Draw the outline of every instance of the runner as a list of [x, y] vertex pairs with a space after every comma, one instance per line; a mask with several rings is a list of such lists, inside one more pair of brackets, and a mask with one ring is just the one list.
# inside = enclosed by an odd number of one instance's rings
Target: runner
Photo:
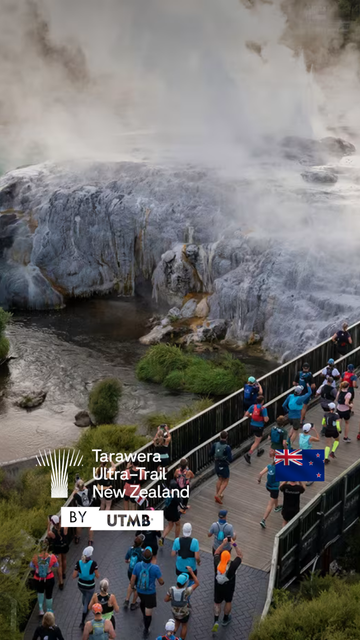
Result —
[[178, 638], [173, 634], [176, 624], [175, 620], [171, 619], [169, 619], [165, 626], [165, 635], [159, 636], [158, 636], [156, 640], [182, 640]]
[[57, 556], [59, 564], [58, 569], [59, 590], [63, 590], [64, 586], [63, 582], [66, 577], [66, 555], [69, 551], [68, 534], [68, 527], [62, 528], [61, 525], [60, 518], [56, 515], [49, 517], [48, 523], [47, 536], [49, 540], [52, 551]]
[[262, 439], [264, 426], [269, 420], [267, 410], [264, 406], [264, 397], [259, 394], [256, 404], [252, 405], [245, 414], [245, 417], [251, 417], [250, 424], [255, 440], [248, 453], [244, 454], [244, 458], [248, 464], [251, 464], [251, 456], [257, 448], [257, 456], [260, 457], [264, 453], [264, 449], [258, 449]]
[[149, 546], [152, 550], [153, 556], [152, 562], [156, 564], [156, 559], [158, 552], [158, 538], [161, 538], [161, 532], [152, 530], [143, 530], [145, 531], [140, 531], [136, 533], [136, 537], [140, 535], [143, 537], [142, 550]]
[[[195, 575], [197, 575], [197, 566], [200, 566], [201, 561], [200, 558], [200, 549], [198, 539], [191, 537], [192, 531], [192, 525], [186, 522], [183, 526], [183, 536], [181, 537], [175, 538], [172, 549], [171, 556], [177, 556], [176, 563], [176, 575], [178, 576], [187, 571], [187, 567], [190, 566]], [[182, 640], [184, 640], [182, 635]]]
[[30, 563], [30, 567], [35, 571], [34, 576], [35, 591], [36, 589], [40, 616], [44, 615], [44, 611], [43, 607], [45, 594], [47, 612], [52, 613], [52, 596], [55, 580], [53, 569], [58, 567], [59, 565], [57, 557], [53, 554], [49, 553], [49, 547], [47, 539], [40, 541], [40, 552], [36, 555], [35, 555]]
[[[293, 383], [294, 386], [302, 386], [302, 396], [306, 396], [301, 411], [301, 420], [304, 421], [308, 404], [309, 404], [312, 393], [315, 392], [316, 387], [313, 376], [310, 370], [310, 366], [308, 363], [304, 363], [301, 370], [296, 374], [295, 379]], [[310, 386], [312, 392], [309, 397], [307, 389]]]
[[[322, 422], [324, 429], [324, 434], [326, 438], [325, 455], [325, 464], [329, 464], [329, 454], [331, 458], [335, 458], [335, 452], [339, 444], [339, 436], [341, 432], [340, 421], [338, 413], [335, 412], [336, 407], [335, 403], [329, 403], [328, 408], [328, 412], [324, 416]], [[333, 447], [330, 453], [332, 439], [333, 441]]]
[[352, 403], [352, 394], [349, 389], [349, 383], [344, 381], [345, 382], [341, 382], [339, 390], [336, 397], [337, 407], [337, 412], [339, 416], [340, 420], [344, 419], [345, 425], [345, 434], [343, 438], [344, 442], [349, 443], [352, 441], [349, 437], [349, 422], [351, 417]]
[[82, 605], [83, 607], [82, 620], [79, 626], [84, 629], [86, 617], [88, 613], [88, 607], [95, 590], [95, 577], [99, 579], [98, 565], [92, 558], [94, 549], [91, 545], [84, 549], [81, 559], [76, 563], [73, 575], [73, 579], [78, 579], [78, 587], [82, 595]]
[[280, 491], [282, 491], [284, 495], [283, 498], [283, 506], [282, 510], [283, 522], [283, 527], [294, 517], [299, 513], [300, 509], [300, 496], [305, 490], [305, 483], [301, 482], [285, 481], [280, 484]]
[[162, 468], [167, 468], [169, 464], [170, 460], [170, 448], [171, 436], [169, 428], [167, 424], [161, 424], [157, 429], [157, 431], [153, 440], [154, 448], [154, 453], [160, 454], [161, 462], [158, 467], [158, 470]]
[[145, 471], [136, 467], [135, 461], [130, 461], [127, 465], [126, 475], [127, 479], [124, 485], [124, 510], [136, 510], [137, 506], [137, 503], [136, 499], [139, 495], [141, 488], [141, 484], [145, 479]]
[[258, 478], [258, 482], [260, 485], [263, 474], [267, 473], [267, 477], [266, 488], [270, 495], [270, 499], [268, 504], [263, 518], [260, 523], [260, 526], [265, 529], [266, 527], [266, 520], [274, 508], [274, 512], [278, 512], [282, 510], [282, 506], [278, 506], [278, 501], [280, 482], [275, 480], [275, 465], [274, 461], [267, 465], [259, 474]]
[[[180, 634], [181, 640], [185, 640], [187, 633], [187, 627], [190, 615], [190, 607], [189, 603], [190, 597], [195, 589], [200, 585], [196, 575], [191, 566], [186, 567], [186, 573], [179, 573], [177, 580], [177, 584], [169, 589], [165, 597], [165, 602], [171, 602], [172, 613], [175, 620], [175, 632], [176, 634], [181, 627], [181, 632]], [[190, 576], [191, 583], [188, 581]]]
[[334, 380], [338, 380], [340, 378], [340, 374], [339, 370], [335, 367], [335, 364], [334, 359], [330, 358], [327, 365], [321, 372], [321, 376], [325, 379], [329, 377], [329, 376], [333, 378]]
[[348, 330], [348, 324], [345, 322], [342, 326], [342, 330], [340, 330], [333, 335], [331, 339], [336, 345], [336, 349], [340, 357], [345, 356], [349, 350], [349, 346], [352, 345], [352, 339], [350, 334]]
[[157, 607], [156, 596], [156, 579], [160, 585], [164, 584], [159, 566], [151, 563], [152, 557], [152, 553], [150, 548], [146, 548], [143, 552], [142, 557], [142, 561], [137, 563], [134, 568], [131, 580], [131, 586], [134, 590], [136, 583], [136, 589], [139, 595], [140, 601], [140, 607], [143, 615], [144, 625], [144, 630], [143, 635], [146, 639], [149, 635], [149, 630], [151, 623], [153, 609]]
[[288, 396], [282, 406], [284, 410], [288, 415], [289, 420], [292, 427], [290, 434], [290, 440], [293, 445], [297, 436], [297, 432], [301, 425], [301, 415], [303, 406], [305, 402], [309, 400], [312, 394], [312, 390], [310, 386], [311, 385], [307, 385], [308, 391], [304, 396], [303, 393], [303, 387], [299, 385], [295, 387], [295, 388], [293, 393]]
[[214, 536], [213, 545], [212, 551], [214, 556], [215, 551], [220, 545], [223, 542], [225, 542], [224, 546], [224, 550], [231, 550], [231, 546], [230, 541], [226, 543], [225, 539], [229, 538], [236, 539], [236, 535], [233, 529], [233, 525], [227, 522], [227, 510], [221, 509], [218, 514], [218, 520], [212, 524], [210, 528], [208, 533], [208, 537]]
[[93, 605], [98, 602], [102, 607], [102, 615], [103, 619], [108, 620], [112, 623], [114, 630], [115, 628], [115, 621], [114, 612], [117, 613], [119, 612], [119, 606], [117, 602], [116, 598], [114, 594], [109, 593], [109, 581], [105, 578], [100, 581], [100, 593], [94, 593], [90, 602], [88, 609], [91, 610]]
[[94, 615], [94, 619], [86, 623], [83, 634], [82, 640], [88, 640], [90, 636], [99, 640], [112, 640], [116, 638], [116, 635], [112, 624], [110, 620], [104, 618], [102, 614], [102, 604], [96, 603], [92, 605], [92, 610]]
[[[178, 537], [180, 532], [180, 520], [181, 514], [184, 514], [189, 507], [184, 507], [181, 497], [178, 497], [175, 493], [172, 496], [165, 499], [164, 517], [168, 522], [161, 537], [159, 541], [159, 545], [163, 546], [165, 538], [175, 525], [175, 537]], [[175, 490], [179, 491], [179, 488], [177, 484], [176, 480], [170, 480], [170, 490], [173, 491]]]
[[[224, 613], [222, 626], [226, 626], [230, 623], [232, 618], [231, 613], [232, 601], [235, 589], [236, 579], [236, 572], [240, 566], [242, 561], [243, 555], [236, 543], [234, 539], [229, 538], [222, 542], [219, 547], [215, 550], [214, 559], [215, 577], [214, 600], [214, 624], [211, 632], [218, 632], [219, 624], [219, 618], [221, 611], [222, 602], [225, 601]], [[236, 553], [235, 559], [231, 561], [231, 553], [224, 548], [229, 542]]]
[[317, 396], [320, 396], [320, 401], [323, 411], [328, 411], [328, 404], [334, 402], [337, 394], [337, 391], [335, 382], [331, 376], [328, 376], [323, 382], [321, 386], [318, 389], [316, 393]]
[[48, 612], [44, 614], [41, 626], [37, 627], [34, 633], [32, 640], [64, 640], [63, 636], [60, 629], [55, 624], [55, 618], [53, 612]]
[[[312, 442], [319, 442], [320, 440], [319, 436], [313, 424], [314, 423], [305, 423], [302, 428], [302, 432], [299, 437], [299, 448], [307, 450], [312, 448]], [[306, 482], [306, 486], [311, 486], [313, 483], [313, 481], [309, 482]], [[315, 435], [313, 435], [309, 432], [313, 431]]]
[[[75, 490], [73, 494], [73, 498], [78, 506], [83, 507], [88, 507], [92, 505], [93, 499], [91, 495], [90, 497], [89, 491], [82, 479], [78, 479], [76, 483]], [[78, 527], [76, 530], [76, 534], [74, 537], [74, 543], [79, 545], [82, 528]], [[90, 527], [88, 530], [88, 544], [89, 546], [93, 545], [93, 535]]]
[[347, 367], [347, 371], [343, 372], [341, 377], [343, 382], [344, 381], [349, 383], [349, 391], [352, 395], [352, 400], [354, 400], [355, 394], [355, 388], [357, 388], [357, 376], [354, 372], [354, 365], [350, 363]]
[[[112, 479], [113, 477], [112, 472], [116, 470], [116, 466], [112, 460], [108, 461], [110, 462], [105, 461], [100, 463], [100, 466], [96, 470], [96, 477], [100, 477], [97, 487], [100, 491], [101, 488], [106, 489], [113, 489], [113, 483]], [[100, 510], [110, 510], [112, 503], [112, 499], [102, 497], [100, 500]]]
[[[194, 477], [194, 473], [189, 469], [188, 464], [188, 459], [184, 458], [180, 460], [180, 467], [174, 471], [174, 477], [180, 489], [182, 489], [188, 486], [190, 492], [190, 482]], [[187, 506], [189, 498], [182, 498], [182, 502], [184, 506]]]
[[286, 421], [285, 417], [281, 415], [276, 420], [276, 426], [272, 427], [271, 432], [269, 436], [270, 444], [270, 457], [274, 457], [276, 450], [287, 449], [287, 441], [288, 437], [287, 432], [284, 427]]
[[259, 395], [263, 395], [263, 391], [262, 387], [259, 382], [256, 381], [255, 377], [250, 376], [244, 386], [243, 403], [243, 408], [244, 414], [257, 400]]
[[[143, 550], [142, 546], [145, 540], [145, 535], [141, 534], [137, 534], [134, 540], [134, 545], [129, 548], [125, 556], [125, 562], [128, 563], [128, 571], [129, 585], [127, 591], [126, 597], [124, 603], [124, 609], [126, 609], [130, 606], [130, 610], [135, 610], [137, 607], [137, 599], [138, 595], [136, 589], [131, 588], [131, 580], [134, 568], [137, 563], [142, 561], [142, 556]], [[133, 600], [131, 604], [130, 603], [131, 593], [133, 596]]]
[[230, 474], [229, 464], [233, 461], [231, 448], [228, 444], [228, 432], [223, 430], [220, 434], [220, 440], [212, 445], [210, 453], [210, 458], [215, 457], [215, 472], [218, 476], [218, 480], [216, 486], [216, 493], [214, 498], [217, 503], [222, 504], [224, 492], [229, 482]]

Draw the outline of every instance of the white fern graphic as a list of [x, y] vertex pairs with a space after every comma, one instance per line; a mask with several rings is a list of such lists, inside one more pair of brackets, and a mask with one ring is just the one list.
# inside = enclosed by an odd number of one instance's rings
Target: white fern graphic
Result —
[[49, 451], [42, 454], [40, 450], [39, 453], [40, 459], [36, 456], [37, 461], [39, 466], [46, 466], [51, 468], [51, 498], [68, 498], [68, 468], [81, 465], [83, 457], [80, 453], [72, 449], [72, 453], [70, 458], [70, 450], [57, 451], [59, 453]]

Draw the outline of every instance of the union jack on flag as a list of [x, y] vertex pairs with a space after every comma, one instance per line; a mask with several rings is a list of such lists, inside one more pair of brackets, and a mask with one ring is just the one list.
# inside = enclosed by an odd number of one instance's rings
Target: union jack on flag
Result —
[[276, 481], [301, 481], [305, 482], [324, 481], [324, 450], [302, 449], [295, 450], [276, 450], [274, 459], [275, 465], [275, 477]]
[[289, 466], [291, 462], [301, 467], [303, 463], [302, 450], [298, 449], [299, 450], [275, 450], [275, 464], [277, 465], [282, 463], [286, 466]]

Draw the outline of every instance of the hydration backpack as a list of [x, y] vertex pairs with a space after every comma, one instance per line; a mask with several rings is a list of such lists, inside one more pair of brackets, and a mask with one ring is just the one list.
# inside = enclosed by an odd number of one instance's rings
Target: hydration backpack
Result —
[[50, 571], [50, 564], [51, 556], [46, 557], [48, 558], [43, 558], [39, 555], [37, 559], [38, 569], [38, 575], [41, 580], [46, 580], [47, 576]]
[[220, 573], [218, 569], [216, 575], [216, 580], [218, 583], [219, 584], [225, 584], [230, 579], [227, 577], [227, 573], [230, 565], [230, 561], [227, 565], [226, 570], [224, 574]]
[[227, 524], [228, 523], [224, 523], [220, 524], [221, 523], [217, 522], [218, 528], [219, 529], [217, 534], [216, 535], [217, 539], [219, 543], [222, 543], [225, 537], [225, 535], [224, 531]]
[[215, 446], [215, 460], [218, 461], [226, 461], [227, 457], [225, 452], [227, 447], [227, 443], [217, 442]]
[[137, 563], [141, 561], [142, 553], [142, 549], [140, 548], [132, 548], [132, 553], [130, 557], [129, 567], [129, 571], [133, 569]]
[[283, 437], [283, 430], [279, 427], [275, 427], [274, 425], [271, 430], [271, 436], [270, 438], [272, 443], [277, 444], [282, 444], [284, 438]]
[[333, 401], [334, 399], [334, 392], [333, 394], [334, 389], [335, 388], [328, 384], [325, 385], [324, 384], [321, 390], [321, 398], [325, 399], [329, 401]]
[[101, 619], [102, 620], [93, 620], [91, 621], [92, 627], [92, 635], [98, 639], [96, 640], [108, 640], [108, 633], [104, 631], [105, 624], [105, 620]]
[[[346, 404], [345, 399], [346, 401], [346, 395], [350, 392], [347, 390], [345, 391], [340, 391], [338, 397], [338, 404], [344, 405]], [[350, 407], [349, 408], [350, 410]]]
[[264, 419], [262, 411], [262, 406], [258, 406], [257, 404], [255, 405], [254, 406], [253, 411], [251, 416], [251, 420], [262, 424], [264, 421]]
[[150, 569], [151, 565], [150, 563], [148, 564], [142, 563], [141, 571], [140, 572], [138, 578], [137, 584], [137, 588], [142, 590], [145, 591], [149, 589], [150, 579]]
[[256, 400], [258, 393], [258, 385], [254, 386], [246, 383], [244, 386], [244, 400], [247, 402], [251, 402]]
[[354, 387], [353, 386], [353, 381], [350, 379], [353, 377], [354, 373], [349, 371], [346, 371], [343, 376], [343, 381], [345, 381], [349, 383], [350, 388]]
[[342, 347], [346, 346], [349, 342], [349, 337], [348, 332], [340, 331], [337, 333], [337, 337], [339, 345]]
[[78, 495], [80, 496], [82, 504], [82, 506], [90, 506], [90, 501], [88, 491], [89, 490], [85, 489], [82, 491], [78, 491]]
[[183, 559], [194, 558], [195, 556], [195, 552], [191, 551], [191, 546], [193, 539], [192, 537], [183, 537], [179, 538], [179, 547], [178, 556]]
[[186, 588], [171, 587], [170, 591], [171, 597], [171, 606], [174, 607], [180, 607], [180, 608], [184, 607], [188, 605], [188, 601], [185, 595]]
[[189, 480], [187, 477], [188, 467], [183, 471], [180, 470], [180, 471], [176, 479], [176, 481], [181, 490], [182, 489], [189, 485]]

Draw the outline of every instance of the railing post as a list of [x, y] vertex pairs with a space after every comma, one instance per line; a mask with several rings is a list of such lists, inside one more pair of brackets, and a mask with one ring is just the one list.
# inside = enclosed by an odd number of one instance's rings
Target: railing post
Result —
[[345, 526], [345, 514], [346, 500], [347, 494], [348, 476], [346, 475], [343, 480], [343, 496], [341, 508], [341, 513], [342, 511], [341, 518], [341, 533], [343, 533]]
[[300, 578], [301, 572], [301, 554], [303, 545], [302, 541], [303, 525], [303, 518], [299, 517], [298, 525], [297, 529], [297, 547], [296, 568], [296, 574], [298, 579]]

